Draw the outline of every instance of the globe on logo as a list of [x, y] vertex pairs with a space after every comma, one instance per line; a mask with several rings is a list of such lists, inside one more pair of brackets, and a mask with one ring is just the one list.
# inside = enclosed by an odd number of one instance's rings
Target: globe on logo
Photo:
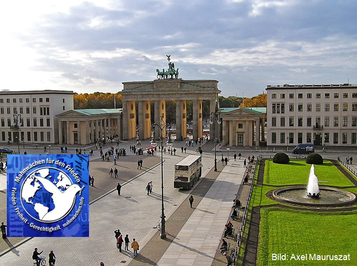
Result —
[[51, 223], [59, 221], [66, 217], [72, 210], [76, 202], [77, 194], [81, 195], [83, 187], [73, 183], [69, 176], [59, 169], [50, 167], [44, 167], [42, 168], [38, 168], [27, 175], [22, 184], [20, 195], [22, 205], [27, 214], [35, 220], [46, 223]]

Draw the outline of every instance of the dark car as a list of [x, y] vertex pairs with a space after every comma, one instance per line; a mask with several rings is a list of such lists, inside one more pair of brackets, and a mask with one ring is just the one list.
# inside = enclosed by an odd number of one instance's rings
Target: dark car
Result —
[[11, 154], [13, 153], [13, 151], [7, 148], [1, 148], [0, 150], [0, 154], [4, 153]]

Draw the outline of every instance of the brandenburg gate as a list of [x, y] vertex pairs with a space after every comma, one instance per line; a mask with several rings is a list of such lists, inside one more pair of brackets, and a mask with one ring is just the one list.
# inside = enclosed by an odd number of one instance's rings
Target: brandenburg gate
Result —
[[[157, 80], [151, 81], [123, 82], [122, 98], [123, 116], [123, 139], [133, 139], [139, 137], [141, 140], [150, 138], [153, 129], [156, 138], [160, 137], [160, 130], [158, 127], [152, 128], [152, 124], [157, 124], [162, 125], [166, 123], [166, 107], [165, 100], [176, 101], [176, 139], [181, 140], [187, 138], [187, 116], [186, 101], [192, 101], [193, 105], [193, 139], [202, 138], [203, 132], [202, 101], [206, 100], [210, 101], [210, 115], [217, 115], [218, 95], [221, 91], [217, 89], [218, 80], [185, 80], [178, 78], [178, 69], [175, 69], [174, 64], [170, 60], [170, 54], [167, 57], [169, 68], [161, 71], [157, 69]], [[218, 129], [216, 124], [212, 124], [210, 130], [211, 139], [218, 137]], [[154, 119], [152, 119], [151, 102], [154, 107]], [[166, 135], [165, 128], [162, 133], [164, 138]]]

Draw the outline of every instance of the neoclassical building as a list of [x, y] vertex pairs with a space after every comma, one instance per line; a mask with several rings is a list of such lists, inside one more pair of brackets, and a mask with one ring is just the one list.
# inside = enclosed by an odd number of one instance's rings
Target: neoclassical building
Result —
[[82, 144], [82, 145], [94, 143], [99, 140], [101, 141], [116, 137], [121, 138], [121, 125], [122, 109], [73, 109], [75, 110], [70, 110], [57, 115], [59, 132], [59, 144]]
[[222, 127], [222, 145], [232, 146], [239, 147], [251, 147], [253, 146], [258, 147], [265, 143], [265, 124], [266, 108], [262, 107], [255, 107], [253, 108], [222, 108], [219, 110], [221, 119]]
[[287, 84], [274, 86], [268, 85], [266, 89], [267, 91], [267, 111], [268, 121], [267, 125], [268, 137], [268, 145], [273, 146], [294, 146], [300, 143], [313, 143], [318, 146], [334, 146], [357, 147], [357, 85], [347, 84], [296, 85], [291, 85]]

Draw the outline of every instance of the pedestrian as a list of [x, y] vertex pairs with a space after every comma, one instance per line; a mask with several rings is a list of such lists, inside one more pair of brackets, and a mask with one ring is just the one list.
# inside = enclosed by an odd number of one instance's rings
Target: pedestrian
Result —
[[91, 184], [93, 188], [94, 186], [94, 176], [92, 176], [91, 179]]
[[350, 160], [350, 164], [352, 165], [353, 157], [352, 159], [352, 155], [349, 160]]
[[50, 251], [49, 256], [49, 264], [50, 266], [54, 266], [55, 264], [56, 257], [53, 251]]
[[2, 238], [5, 239], [7, 238], [6, 232], [6, 228], [7, 226], [3, 223], [5, 222], [2, 222], [0, 228], [1, 228]]
[[137, 169], [141, 168], [140, 167], [140, 158], [137, 163]]
[[104, 263], [105, 262], [100, 262], [100, 266], [105, 266]]
[[117, 156], [115, 155], [114, 154], [113, 159], [114, 165], [118, 164], [117, 163]]
[[146, 187], [147, 195], [149, 195], [150, 191], [150, 182], [149, 182]]
[[227, 266], [229, 266], [235, 261], [233, 259], [229, 254], [225, 253], [223, 254], [226, 258], [227, 262]]
[[229, 158], [225, 157], [225, 165], [227, 165], [228, 159]]
[[244, 159], [244, 167], [246, 167], [246, 159]]
[[239, 159], [241, 159], [241, 155], [240, 151], [238, 155]]
[[114, 175], [116, 179], [118, 176], [118, 169], [116, 167], [114, 170]]
[[189, 199], [190, 206], [192, 209], [194, 199], [192, 195], [191, 195]]
[[128, 235], [127, 233], [124, 240], [125, 242], [125, 251], [128, 251], [129, 250], [128, 246], [130, 242]]
[[113, 175], [113, 171], [114, 173], [113, 168], [111, 168], [109, 172], [109, 173], [112, 178]]
[[139, 251], [139, 245], [137, 241], [136, 241], [134, 237], [132, 244], [131, 245], [132, 250], [133, 248], [133, 252], [134, 258], [137, 254], [138, 249]]
[[120, 230], [118, 229], [114, 231], [115, 237], [117, 240], [118, 238], [121, 234]]
[[151, 195], [153, 188], [153, 184], [151, 180], [149, 183], [149, 192]]
[[234, 161], [236, 161], [237, 155], [235, 152], [234, 157]]
[[121, 249], [123, 241], [122, 235], [121, 233], [117, 239], [117, 247], [119, 250], [119, 252], [123, 251]]
[[120, 196], [121, 192], [121, 186], [119, 182], [117, 186], [118, 195]]

